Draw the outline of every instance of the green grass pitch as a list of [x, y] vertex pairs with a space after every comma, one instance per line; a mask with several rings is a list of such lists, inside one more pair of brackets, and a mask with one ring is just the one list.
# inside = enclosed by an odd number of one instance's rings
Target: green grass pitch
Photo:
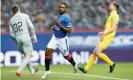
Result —
[[[73, 69], [71, 65], [52, 65], [51, 68], [52, 74], [48, 76], [45, 80], [133, 80], [133, 63], [117, 63], [115, 70], [113, 73], [108, 73], [109, 69], [108, 65], [103, 63], [101, 63], [93, 65], [93, 67], [86, 73], [88, 74], [85, 74], [79, 71], [77, 73], [73, 73]], [[31, 76], [31, 75], [27, 68], [26, 67], [23, 71], [23, 75], [25, 76], [20, 77], [16, 76], [15, 73], [17, 71], [18, 67], [1, 67], [1, 80], [40, 80], [41, 76], [45, 69], [44, 66], [34, 66], [35, 68], [39, 68], [39, 70], [36, 75], [37, 76]]]

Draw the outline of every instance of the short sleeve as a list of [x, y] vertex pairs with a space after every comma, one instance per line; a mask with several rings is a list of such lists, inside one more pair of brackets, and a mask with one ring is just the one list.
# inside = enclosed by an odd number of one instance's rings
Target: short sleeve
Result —
[[66, 17], [65, 22], [66, 23], [66, 27], [72, 27], [72, 23], [70, 17]]

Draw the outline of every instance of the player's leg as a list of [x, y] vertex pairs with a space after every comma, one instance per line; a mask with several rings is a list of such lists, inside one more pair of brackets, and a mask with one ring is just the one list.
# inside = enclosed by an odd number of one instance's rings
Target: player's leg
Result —
[[[96, 55], [101, 59], [107, 63], [108, 63], [110, 67], [110, 71], [109, 72], [111, 73], [113, 71], [116, 64], [105, 54], [104, 53], [100, 53], [105, 49], [106, 49], [108, 45], [109, 45], [111, 41], [105, 41], [107, 40], [104, 41], [99, 43], [98, 48], [96, 51]], [[99, 51], [98, 52], [98, 50], [99, 50]]]
[[38, 71], [38, 68], [34, 69], [33, 68], [31, 63], [30, 61], [27, 65], [28, 68], [32, 75], [33, 76], [35, 76], [37, 71]]
[[76, 73], [78, 68], [77, 65], [77, 64], [74, 60], [72, 56], [69, 54], [67, 55], [65, 55], [64, 58], [70, 62], [73, 66], [74, 73]]
[[29, 55], [28, 52], [22, 60], [22, 64], [21, 62], [19, 69], [18, 70], [18, 72], [21, 72], [29, 62], [30, 60], [31, 55]]
[[50, 48], [47, 48], [45, 54], [45, 70], [48, 71], [50, 70], [50, 66], [51, 58], [51, 54], [53, 53], [54, 49]]
[[62, 54], [66, 60], [67, 60], [72, 64], [74, 69], [74, 73], [78, 72], [77, 71], [77, 65], [73, 58], [69, 53], [69, 46], [68, 37], [64, 37], [66, 38], [58, 39], [57, 44], [59, 45], [57, 45]]
[[96, 59], [97, 56], [96, 53], [100, 53], [101, 51], [101, 49], [97, 46], [99, 45], [97, 45], [94, 50], [90, 57], [90, 59], [85, 67], [85, 70], [88, 71], [94, 63]]
[[53, 52], [57, 47], [56, 41], [56, 37], [53, 35], [47, 46], [45, 53], [45, 67], [46, 71], [49, 71], [50, 69], [49, 65], [50, 66], [51, 59], [51, 55]]
[[79, 67], [79, 71], [80, 70], [85, 73], [89, 70], [92, 65], [93, 65], [96, 58], [96, 56], [97, 56], [106, 62], [110, 65], [110, 71], [111, 73], [114, 69], [115, 65], [115, 63], [114, 63], [110, 60], [108, 56], [103, 53], [101, 53], [105, 48], [106, 50], [107, 44], [106, 42], [106, 46], [104, 43], [98, 43], [98, 44], [94, 50], [92, 55], [91, 55], [90, 59], [87, 64], [83, 69], [83, 67]]
[[[21, 38], [20, 40], [19, 47], [23, 53], [24, 55], [24, 57], [21, 64], [20, 65], [19, 70], [18, 68], [18, 73], [22, 71], [26, 66], [27, 64], [28, 66], [30, 70], [32, 75], [35, 75], [36, 72], [35, 72], [30, 63], [30, 59], [33, 54], [33, 49], [31, 41], [29, 37], [25, 36], [25, 38]], [[28, 64], [29, 64], [30, 65], [28, 65]], [[19, 76], [19, 75], [18, 74], [18, 76]]]
[[21, 63], [17, 72], [16, 71], [16, 75], [21, 76], [22, 76], [22, 73], [21, 72], [30, 61], [31, 54], [27, 53], [24, 53], [24, 58], [22, 59], [22, 63]]
[[90, 58], [88, 62], [85, 66], [78, 67], [80, 71], [84, 72], [82, 73], [87, 73], [87, 71], [91, 68], [95, 61], [97, 56], [96, 57], [95, 50], [97, 49], [97, 45], [94, 50], [90, 56]]
[[[16, 38], [16, 44], [19, 48], [21, 52], [23, 52], [22, 45], [22, 43], [21, 43], [19, 38]], [[21, 68], [22, 64], [23, 63], [21, 63], [16, 73], [17, 76], [23, 76], [22, 72], [21, 72], [23, 68]], [[22, 59], [22, 61], [23, 61], [23, 60]]]
[[98, 57], [110, 65], [110, 71], [108, 72], [112, 73], [116, 64], [112, 61], [111, 60], [107, 55], [103, 53], [99, 53], [98, 56]]
[[96, 59], [96, 56], [93, 52], [90, 56], [90, 58], [88, 62], [85, 67], [84, 67], [86, 72], [91, 68], [94, 63]]
[[45, 70], [46, 70], [43, 74], [41, 78], [42, 79], [46, 78], [49, 74], [51, 74], [50, 68], [51, 56], [52, 52], [53, 54], [54, 49], [50, 48], [47, 48], [45, 54]]
[[57, 48], [56, 39], [54, 35], [53, 35], [50, 41], [47, 46], [47, 48], [45, 52], [45, 70], [46, 70], [43, 74], [41, 78], [42, 79], [46, 78], [50, 73], [51, 75], [50, 69], [51, 55], [56, 48]]
[[[51, 56], [52, 52], [53, 54], [53, 52], [55, 48], [56, 50], [56, 46], [51, 44], [53, 44], [53, 41], [51, 40], [48, 45], [47, 47], [49, 48], [46, 49], [45, 56], [45, 70], [46, 70], [43, 74], [41, 78], [42, 79], [46, 78], [49, 74], [51, 74], [50, 68]], [[50, 47], [54, 47], [54, 49], [53, 48]]]
[[[37, 69], [33, 69], [32, 64], [31, 66], [31, 62], [30, 61], [27, 65], [28, 68], [32, 75], [33, 76], [35, 76], [37, 71], [38, 71], [38, 67]], [[24, 46], [19, 46], [20, 52], [24, 54], [23, 48], [22, 47]], [[34, 48], [32, 47], [31, 45], [32, 49]]]

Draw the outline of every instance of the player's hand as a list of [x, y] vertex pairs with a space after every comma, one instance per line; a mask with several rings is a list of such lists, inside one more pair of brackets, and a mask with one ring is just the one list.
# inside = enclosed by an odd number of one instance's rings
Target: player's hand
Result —
[[100, 40], [102, 43], [104, 36], [104, 34], [100, 35]]
[[31, 38], [33, 43], [37, 43], [37, 40], [36, 35], [32, 35]]
[[53, 25], [51, 29], [54, 31], [55, 29], [55, 24], [54, 27]]
[[57, 19], [56, 22], [56, 24], [59, 28], [61, 26], [60, 19]]
[[104, 34], [103, 30], [102, 32], [100, 32], [99, 31], [98, 36], [100, 36]]
[[31, 39], [33, 40], [33, 43], [37, 43], [37, 39], [35, 38]]

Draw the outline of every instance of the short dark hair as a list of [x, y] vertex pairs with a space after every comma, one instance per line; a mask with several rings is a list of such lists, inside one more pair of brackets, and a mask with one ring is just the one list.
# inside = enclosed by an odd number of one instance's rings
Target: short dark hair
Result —
[[63, 3], [59, 3], [65, 5], [67, 9], [68, 7], [68, 6], [65, 2], [61, 2]]
[[20, 7], [16, 4], [12, 6], [12, 10], [14, 14], [15, 13], [18, 12], [19, 8]]
[[117, 2], [113, 2], [113, 3], [119, 13], [119, 4]]

